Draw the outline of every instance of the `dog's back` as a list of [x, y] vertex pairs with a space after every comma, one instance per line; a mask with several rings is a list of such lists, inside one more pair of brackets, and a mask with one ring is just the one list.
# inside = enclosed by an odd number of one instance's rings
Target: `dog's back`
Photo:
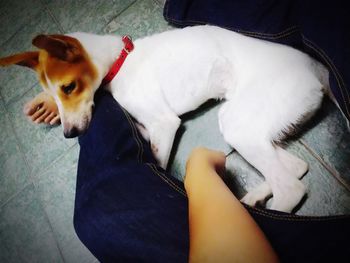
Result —
[[[304, 115], [311, 115], [319, 106], [323, 93], [323, 86], [327, 85], [328, 79], [328, 72], [322, 65], [300, 51], [282, 45], [255, 39], [217, 27], [209, 26], [199, 26], [177, 30], [173, 30], [135, 41], [135, 50], [128, 59], [128, 63], [123, 67], [120, 73], [120, 78], [116, 79], [112, 86], [117, 99], [128, 108], [134, 108], [135, 96], [140, 96], [140, 100], [148, 100], [159, 103], [162, 99], [175, 114], [180, 115], [195, 109], [210, 98], [232, 100], [235, 105], [246, 104], [253, 116], [262, 116], [253, 122], [256, 127], [273, 141], [291, 126], [301, 122]], [[233, 119], [237, 120], [250, 112], [231, 112]]]

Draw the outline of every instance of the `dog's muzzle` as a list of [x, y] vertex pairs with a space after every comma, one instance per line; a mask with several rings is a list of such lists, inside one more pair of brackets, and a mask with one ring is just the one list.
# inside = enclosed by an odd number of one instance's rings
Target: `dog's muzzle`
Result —
[[72, 128], [68, 130], [65, 130], [64, 133], [65, 138], [72, 138], [76, 137], [82, 133], [75, 127]]

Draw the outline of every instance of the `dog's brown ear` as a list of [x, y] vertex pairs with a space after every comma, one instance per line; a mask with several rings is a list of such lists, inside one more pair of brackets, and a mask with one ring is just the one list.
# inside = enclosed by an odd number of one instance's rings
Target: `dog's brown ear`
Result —
[[28, 67], [34, 69], [34, 71], [37, 67], [39, 63], [38, 59], [39, 55], [39, 52], [37, 51], [33, 51], [31, 52], [27, 52], [21, 53], [6, 57], [2, 58], [0, 58], [0, 66], [7, 66], [15, 64]]
[[37, 47], [45, 50], [52, 56], [64, 61], [72, 62], [78, 58], [79, 54], [79, 50], [74, 44], [70, 37], [63, 36], [59, 35], [38, 35], [33, 39], [32, 44]]

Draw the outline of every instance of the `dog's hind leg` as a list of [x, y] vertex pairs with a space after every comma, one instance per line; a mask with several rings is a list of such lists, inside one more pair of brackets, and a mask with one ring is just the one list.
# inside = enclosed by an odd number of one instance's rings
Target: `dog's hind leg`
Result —
[[283, 163], [284, 165], [289, 171], [292, 175], [299, 179], [308, 172], [308, 165], [306, 162], [292, 154], [287, 151], [279, 146], [275, 146], [277, 152], [280, 159]]
[[[284, 163], [280, 160], [280, 156], [276, 147], [268, 138], [265, 127], [264, 119], [256, 115], [256, 111], [250, 109], [248, 105], [241, 103], [232, 104], [229, 100], [223, 106], [219, 113], [219, 123], [220, 129], [226, 141], [233, 147], [252, 165], [263, 174], [267, 182], [270, 186], [272, 190], [273, 198], [271, 209], [282, 211], [289, 212], [300, 202], [305, 193], [305, 186], [285, 167]], [[268, 187], [263, 186], [260, 190], [262, 190], [262, 197], [268, 192]], [[244, 113], [244, 117], [237, 114], [237, 112], [241, 114]]]
[[[289, 171], [291, 175], [299, 179], [308, 171], [308, 164], [302, 160], [278, 146], [275, 146], [277, 152], [279, 157], [283, 164]], [[272, 196], [272, 190], [269, 184], [265, 181], [258, 186], [249, 191], [241, 200], [243, 202], [249, 205], [254, 206], [258, 203], [264, 203], [268, 198]]]
[[266, 200], [272, 196], [272, 190], [268, 182], [265, 181], [259, 185], [248, 192], [240, 201], [248, 205], [252, 206], [256, 206], [257, 204], [261, 204], [265, 203]]
[[290, 172], [283, 164], [278, 157], [277, 151], [271, 143], [267, 141], [261, 141], [253, 139], [247, 140], [238, 136], [229, 142], [242, 156], [263, 174], [272, 190], [273, 198], [271, 209], [282, 211], [289, 212], [296, 206], [305, 194], [305, 186], [294, 176]]

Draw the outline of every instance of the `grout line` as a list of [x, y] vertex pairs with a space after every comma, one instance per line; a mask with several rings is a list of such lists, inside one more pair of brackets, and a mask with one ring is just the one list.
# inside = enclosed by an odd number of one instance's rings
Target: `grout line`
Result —
[[[56, 239], [56, 237], [46, 211], [43, 206], [42, 202], [38, 195], [37, 190], [37, 188], [34, 182], [29, 182], [31, 183], [26, 184], [22, 189], [18, 191], [13, 195], [4, 203], [0, 206], [0, 210], [3, 207], [17, 196], [28, 187], [31, 185], [33, 185], [35, 194], [35, 198], [39, 203], [40, 206], [44, 213], [44, 215], [47, 221], [51, 232], [55, 240], [54, 239], [57, 248], [59, 252], [63, 262], [65, 262], [64, 259], [63, 255]], [[46, 231], [45, 233], [47, 233]]]
[[19, 151], [24, 161], [25, 166], [27, 169], [28, 174], [27, 174], [29, 182], [30, 180], [31, 182], [31, 177], [32, 169], [25, 154], [22, 149], [23, 147], [20, 141], [14, 126], [10, 118], [10, 114], [8, 110], [8, 107], [5, 106], [6, 105], [3, 97], [1, 93], [0, 94], [0, 99], [4, 106], [5, 115], [5, 117], [10, 125], [9, 129], [10, 128], [15, 138], [14, 138], [17, 145], [19, 149]]
[[154, 0], [152, 1], [156, 3], [155, 4], [159, 6], [160, 8], [164, 8], [164, 7], [163, 3], [160, 2], [156, 0]]
[[[76, 146], [76, 144], [75, 144], [70, 147], [62, 154], [59, 156], [54, 160], [45, 168], [39, 173], [38, 172], [37, 176], [32, 175], [32, 183], [34, 186], [35, 191], [37, 195], [37, 198], [45, 214], [46, 218], [49, 223], [50, 229], [55, 240], [55, 242], [61, 256], [62, 262], [66, 262], [64, 254], [58, 238], [58, 234], [52, 224], [45, 205], [44, 204], [38, 193], [38, 186], [37, 184], [43, 174], [48, 171], [51, 167], [61, 160], [67, 154], [69, 153], [72, 148]], [[76, 174], [76, 167], [73, 167], [68, 170], [68, 172], [74, 170]]]
[[33, 181], [29, 181], [28, 183], [24, 185], [24, 186], [14, 193], [6, 200], [0, 205], [0, 209], [6, 205], [22, 192], [26, 188], [33, 183], [31, 182]]
[[[0, 48], [1, 47], [5, 46], [9, 42], [16, 36], [19, 31], [23, 30], [23, 29], [26, 25], [29, 22], [27, 21], [23, 21], [23, 25], [22, 23], [18, 28], [10, 37], [0, 44]], [[43, 9], [39, 8], [41, 9], [36, 12], [38, 13], [32, 14], [34, 15], [26, 20], [28, 20], [32, 19], [38, 15], [41, 11]]]
[[45, 216], [50, 228], [50, 230], [55, 240], [54, 241], [59, 252], [62, 260], [65, 263], [65, 259], [58, 241], [56, 233], [53, 228], [44, 205], [38, 195], [36, 180], [49, 169], [60, 160], [74, 147], [76, 147], [77, 143], [75, 143], [71, 146], [64, 152], [54, 160], [36, 176], [34, 176], [33, 172], [29, 164], [26, 156], [23, 151], [22, 147], [23, 147], [19, 139], [14, 126], [10, 118], [10, 114], [7, 106], [8, 104], [18, 100], [33, 89], [37, 83], [30, 88], [20, 96], [16, 97], [16, 100], [11, 100], [6, 105], [4, 98], [0, 93], [0, 100], [4, 106], [3, 107], [6, 116], [5, 117], [10, 125], [10, 131], [14, 133], [16, 143], [18, 147], [23, 159], [25, 163], [25, 167], [27, 168], [27, 176], [28, 182], [22, 187], [13, 193], [10, 197], [5, 200], [0, 205], [0, 209], [6, 205], [13, 200], [28, 187], [33, 184], [36, 195], [38, 201], [40, 205], [44, 212]]
[[[22, 145], [21, 141], [18, 136], [15, 128], [10, 118], [10, 114], [7, 109], [8, 107], [11, 103], [15, 103], [17, 102], [33, 90], [38, 83], [35, 83], [35, 84], [21, 95], [17, 96], [9, 101], [7, 104], [3, 104], [5, 105], [5, 112], [6, 110], [8, 120], [10, 124], [17, 143], [21, 153], [22, 153], [24, 160], [29, 172], [28, 176], [28, 180], [32, 183], [35, 178], [35, 176], [33, 174], [33, 170], [31, 166], [28, 161], [26, 154], [24, 153], [22, 149], [23, 145]], [[49, 168], [52, 165], [48, 165]], [[2, 98], [3, 102], [5, 101]]]
[[[22, 187], [18, 190], [13, 193], [10, 197], [6, 199], [0, 204], [0, 208], [7, 204], [8, 203], [12, 200], [29, 185], [33, 183], [34, 185], [36, 179], [40, 179], [40, 178], [44, 173], [65, 156], [72, 148], [76, 147], [77, 143], [74, 144], [67, 149], [60, 155], [55, 159], [46, 167], [35, 176], [26, 156], [22, 148], [23, 147], [11, 120], [10, 118], [10, 114], [8, 111], [2, 95], [0, 94], [0, 100], [3, 104], [4, 105], [3, 109], [5, 113], [5, 117], [10, 125], [11, 132], [14, 134], [15, 140], [16, 143], [19, 149], [20, 154], [21, 154], [28, 172], [27, 176], [28, 182]], [[23, 94], [27, 94], [35, 85], [33, 87]]]
[[66, 33], [64, 29], [61, 25], [57, 19], [51, 11], [50, 9], [43, 0], [40, 0], [42, 4], [48, 13], [49, 15], [53, 20], [57, 26], [61, 34], [65, 34]]
[[37, 80], [36, 82], [21, 94], [17, 95], [12, 98], [11, 97], [7, 103], [3, 100], [5, 107], [8, 107], [10, 104], [15, 103], [21, 99], [25, 96], [37, 85], [38, 85], [38, 84]]
[[[18, 190], [13, 193], [10, 197], [6, 199], [0, 204], [0, 208], [7, 204], [9, 202], [13, 199], [29, 185], [32, 183], [34, 184], [35, 180], [39, 180], [41, 176], [55, 164], [65, 156], [72, 148], [76, 146], [76, 144], [73, 145], [68, 148], [65, 152], [60, 155], [54, 160], [46, 167], [40, 172], [35, 176], [31, 168], [25, 155], [22, 151], [21, 147], [21, 143], [19, 141], [15, 132], [12, 133], [14, 133], [16, 142], [19, 147], [20, 151], [20, 152], [23, 156], [24, 161], [27, 168], [28, 173], [27, 176], [28, 182], [22, 187]], [[14, 130], [11, 120], [10, 122], [9, 120], [12, 130]], [[8, 114], [7, 111], [6, 114]], [[0, 98], [1, 100], [1, 95]]]
[[333, 168], [322, 159], [318, 154], [314, 152], [312, 148], [308, 146], [306, 142], [302, 139], [298, 139], [299, 143], [303, 145], [306, 150], [315, 158], [316, 158], [319, 162], [331, 175], [337, 179], [340, 184], [342, 184], [350, 193], [350, 187], [346, 181], [342, 178], [337, 170]]
[[[22, 26], [18, 28], [20, 29], [18, 29], [6, 40], [2, 43], [1, 43], [0, 47], [2, 47], [8, 45], [8, 41], [9, 42], [16, 36], [18, 32], [22, 30], [24, 25], [20, 25]], [[12, 54], [7, 54], [10, 55]]]
[[41, 176], [48, 170], [58, 162], [62, 159], [63, 159], [65, 155], [69, 152], [75, 147], [77, 146], [77, 143], [74, 144], [66, 149], [66, 150], [52, 161], [51, 160], [50, 164], [45, 167], [39, 172], [34, 176], [34, 174], [31, 174], [33, 180], [37, 179], [40, 180]]
[[102, 29], [103, 32], [105, 32], [105, 28], [115, 19], [131, 7], [136, 4], [137, 1], [138, 3], [138, 0], [136, 0], [134, 1], [123, 9], [113, 17], [106, 23]]
[[51, 232], [55, 243], [60, 255], [63, 262], [65, 262], [64, 256], [58, 241], [58, 239], [55, 232], [50, 220], [48, 214], [44, 205], [38, 193], [37, 186], [35, 182], [33, 180], [32, 184], [33, 184], [36, 197], [44, 213], [44, 215], [47, 221]]
[[18, 191], [14, 194], [7, 200], [2, 205], [1, 203], [0, 209], [3, 207], [18, 196], [18, 195], [28, 187], [31, 185], [33, 185], [35, 194], [35, 197], [39, 203], [46, 219], [48, 223], [50, 230], [54, 238], [55, 243], [58, 250], [60, 254], [62, 261], [65, 262], [63, 254], [59, 245], [59, 243], [57, 240], [56, 234], [49, 219], [47, 212], [42, 202], [41, 197], [40, 199], [37, 190], [37, 186], [34, 181], [31, 181]]
[[[61, 256], [63, 262], [66, 262], [62, 247], [61, 246], [58, 238], [58, 234], [54, 227], [53, 227], [49, 216], [48, 215], [47, 209], [39, 195], [37, 197], [39, 201], [41, 206], [44, 211], [46, 218], [49, 223], [50, 229], [55, 240], [55, 242]], [[53, 161], [51, 162], [49, 166], [44, 169], [41, 173], [39, 173], [37, 177], [34, 177], [38, 180], [33, 180], [33, 183], [36, 194], [38, 192], [37, 187], [38, 189], [37, 183], [40, 179], [41, 175], [42, 175], [46, 172], [55, 164], [65, 156], [76, 144], [74, 144], [66, 151]], [[72, 167], [72, 168], [68, 170], [68, 172], [74, 170], [76, 174], [76, 167]]]

